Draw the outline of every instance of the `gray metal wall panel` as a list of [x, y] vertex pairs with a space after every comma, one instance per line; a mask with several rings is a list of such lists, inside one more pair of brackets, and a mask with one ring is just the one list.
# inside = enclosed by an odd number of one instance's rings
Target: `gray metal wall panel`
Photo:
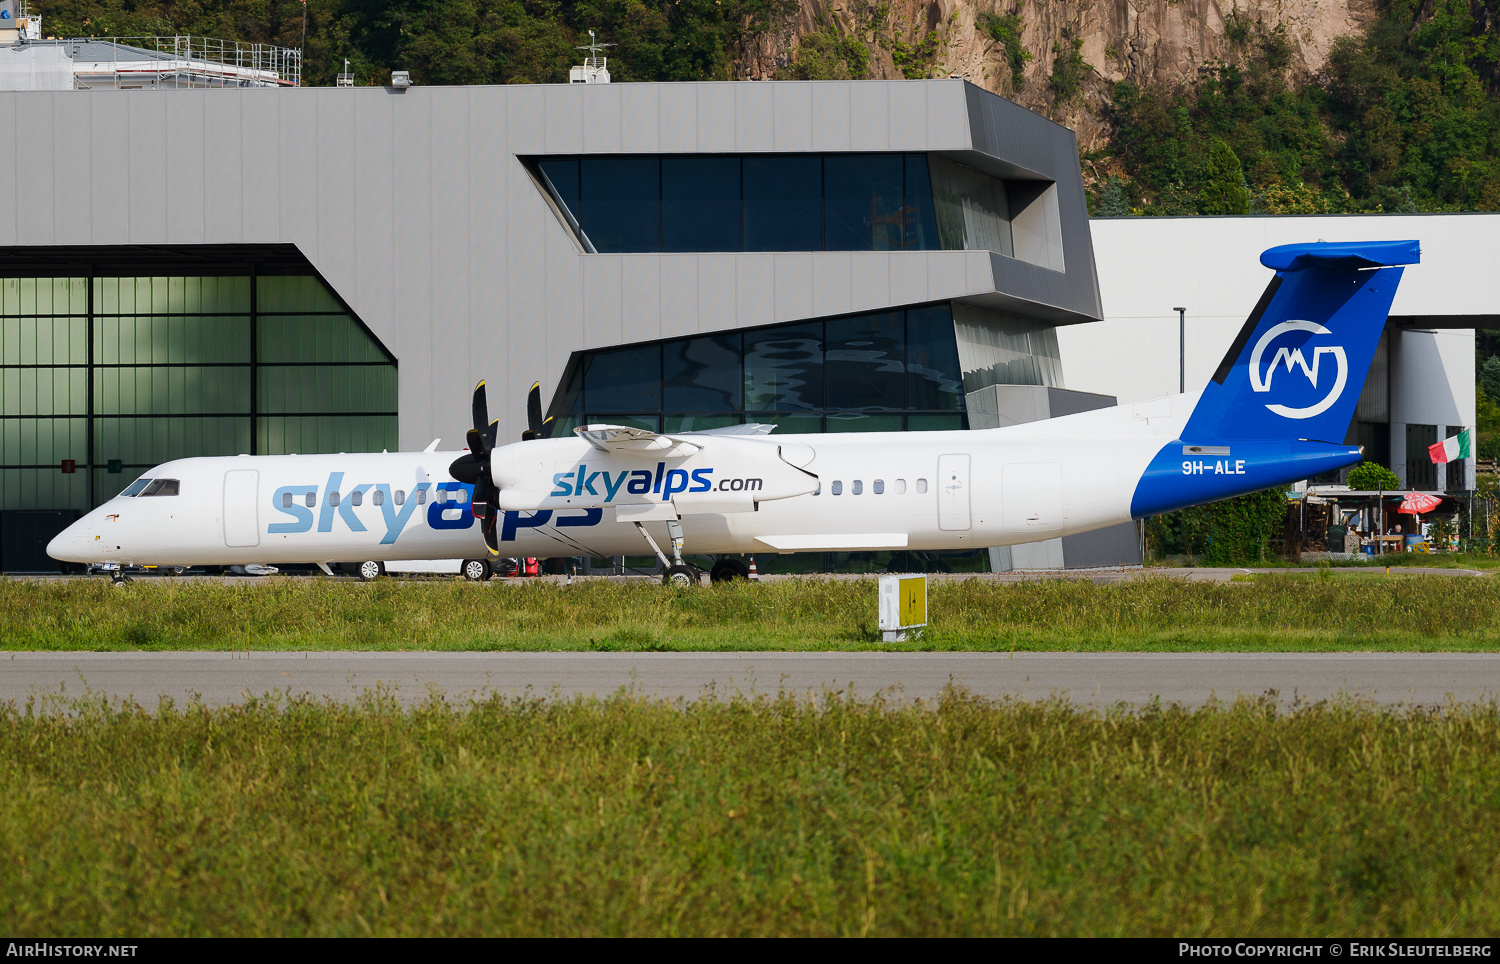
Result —
[[890, 266], [890, 295], [895, 304], [908, 304], [926, 301], [929, 297], [929, 258], [925, 252], [893, 252], [888, 255]]
[[812, 256], [803, 254], [779, 254], [774, 256], [775, 264], [775, 318], [779, 321], [810, 317], [814, 314], [812, 284]]
[[203, 111], [204, 200], [204, 240], [211, 243], [243, 238], [241, 194], [244, 179], [241, 118], [242, 98], [227, 91], [205, 91], [196, 95]]
[[965, 90], [971, 86], [957, 79], [924, 83], [923, 88], [926, 95], [925, 113], [926, 121], [926, 139], [929, 149], [961, 149], [973, 147], [973, 140], [970, 128], [969, 107], [965, 99]]
[[[280, 99], [280, 156], [275, 160], [282, 168], [280, 189], [276, 198], [280, 206], [280, 234], [282, 239], [294, 241], [304, 253], [318, 257], [320, 182], [325, 170], [319, 165], [318, 95], [329, 93], [313, 88], [301, 97]], [[334, 176], [336, 172], [328, 169], [327, 176]]]
[[661, 329], [661, 300], [662, 294], [661, 261], [654, 258], [633, 257], [621, 259], [621, 272], [622, 330], [624, 339], [628, 342], [655, 339]]
[[[560, 230], [550, 230], [541, 235], [547, 248], [547, 270], [546, 279], [548, 298], [541, 325], [547, 348], [542, 360], [542, 371], [536, 376], [546, 384], [556, 384], [569, 354], [587, 344], [586, 322], [582, 302], [583, 281], [582, 272], [587, 259], [579, 255]], [[526, 202], [527, 221], [533, 225], [538, 224], [537, 215], [529, 215], [542, 203], [533, 189], [533, 197]], [[535, 243], [535, 233], [532, 240], [522, 240], [522, 243]]]
[[[582, 260], [583, 288], [582, 316], [584, 320], [584, 343], [580, 347], [607, 347], [621, 343], [623, 334], [622, 315], [622, 268], [621, 261], [630, 257], [626, 255], [603, 255]], [[654, 332], [647, 337], [656, 337]]]
[[889, 122], [891, 82], [877, 81], [866, 81], [850, 85], [849, 122], [851, 132], [850, 149], [857, 151], [883, 152], [891, 149]]
[[422, 447], [435, 436], [451, 434], [442, 429], [451, 410], [448, 382], [457, 380], [435, 366], [430, 338], [432, 317], [433, 279], [430, 197], [428, 191], [432, 175], [430, 112], [411, 94], [380, 93], [390, 98], [393, 110], [394, 160], [394, 195], [390, 230], [398, 239], [398, 260], [390, 269], [399, 272], [391, 318], [365, 320], [397, 355], [400, 363], [399, 391], [402, 447]]
[[657, 153], [660, 149], [660, 86], [653, 84], [627, 84], [619, 86], [622, 92], [621, 113], [622, 136], [621, 149], [627, 153]]
[[[471, 89], [462, 87], [460, 96], [434, 98], [431, 110], [429, 150], [433, 161], [429, 196], [431, 208], [430, 235], [433, 278], [431, 316], [434, 372], [462, 373], [465, 390], [481, 376], [476, 367], [482, 363], [469, 352], [468, 331], [479, 319], [471, 313], [470, 290], [472, 275], [470, 264], [473, 225], [470, 193], [468, 105]], [[439, 425], [445, 424], [441, 410], [437, 415]]]
[[964, 290], [971, 292], [993, 290], [995, 279], [992, 263], [992, 255], [988, 252], [966, 251], [959, 255], [956, 251], [949, 256], [961, 257], [964, 265]]
[[736, 302], [735, 295], [738, 254], [708, 254], [698, 256], [698, 296], [693, 331], [700, 332], [722, 329], [735, 326]]
[[166, 240], [172, 243], [202, 243], [205, 237], [204, 228], [206, 189], [204, 107], [202, 92], [196, 96], [163, 98], [166, 111], [165, 154], [166, 158], [165, 181], [167, 186], [165, 220]]
[[315, 261], [327, 279], [341, 291], [347, 291], [357, 297], [359, 287], [357, 225], [358, 144], [356, 140], [357, 114], [347, 96], [348, 90], [321, 88], [314, 99], [317, 117], [316, 150], [318, 159], [316, 183], [317, 224], [313, 234], [317, 244]]
[[[239, 161], [243, 174], [240, 193], [242, 241], [271, 243], [286, 240], [281, 230], [280, 206], [282, 171], [286, 159], [281, 152], [281, 117], [278, 108], [280, 91], [258, 90], [222, 92], [238, 99], [242, 124]], [[296, 132], [288, 131], [288, 136], [295, 136]]]
[[892, 81], [887, 84], [888, 98], [887, 130], [892, 149], [918, 151], [927, 149], [930, 143], [926, 128], [927, 101], [924, 83], [919, 81]]
[[854, 302], [851, 289], [851, 260], [856, 258], [863, 260], [872, 258], [870, 253], [830, 252], [810, 255], [812, 271], [813, 314], [818, 315], [829, 315], [845, 313], [851, 310]]
[[55, 128], [55, 144], [52, 153], [54, 159], [55, 241], [61, 244], [85, 244], [91, 242], [92, 221], [90, 187], [91, 127], [91, 102], [86, 98], [59, 98], [50, 98]]
[[583, 94], [587, 85], [579, 85], [577, 89], [570, 85], [548, 85], [540, 88], [544, 97], [545, 152], [551, 154], [573, 154], [582, 151], [583, 139], [582, 123], [583, 117]]
[[[506, 293], [505, 306], [510, 322], [505, 326], [506, 348], [500, 357], [486, 360], [495, 367], [494, 379], [503, 385], [528, 387], [534, 381], [547, 377], [554, 369], [559, 371], [566, 360], [565, 350], [567, 330], [581, 320], [574, 318], [558, 323], [548, 318], [547, 253], [546, 228], [539, 242], [538, 227], [546, 223], [528, 218], [530, 204], [541, 206], [534, 183], [513, 163], [506, 176], [507, 216], [498, 226], [504, 237], [506, 274], [518, 281]], [[541, 103], [540, 89], [514, 91], [509, 97], [507, 125], [513, 144], [538, 137], [542, 128], [540, 114], [534, 108]], [[517, 431], [523, 419], [507, 418], [501, 424]], [[543, 382], [544, 390], [550, 393], [557, 382], [554, 375], [551, 382]], [[549, 341], [556, 339], [556, 353], [549, 356]], [[547, 219], [555, 226], [555, 218], [543, 207]]]
[[725, 82], [694, 85], [698, 91], [697, 103], [698, 151], [705, 153], [727, 153], [735, 150], [735, 107], [734, 84]]
[[[507, 179], [514, 176], [524, 179], [528, 177], [510, 155], [506, 119], [508, 115], [506, 89], [499, 87], [473, 87], [469, 93], [468, 189], [470, 229], [469, 260], [470, 290], [466, 350], [473, 359], [470, 370], [472, 376], [503, 377], [497, 366], [507, 350], [506, 332], [511, 325], [506, 238], [502, 225], [509, 216]], [[519, 386], [506, 386], [513, 398]]]
[[399, 275], [393, 270], [397, 241], [393, 222], [394, 182], [394, 159], [398, 148], [394, 134], [391, 97], [359, 98], [348, 103], [347, 107], [354, 115], [354, 138], [349, 176], [354, 186], [354, 269], [358, 280], [354, 290], [341, 293], [366, 323], [379, 325], [381, 340], [394, 351], [394, 326], [386, 320], [396, 318], [394, 310], [395, 286]]
[[766, 151], [773, 143], [773, 85], [741, 82], [733, 85], [735, 100], [736, 150], [743, 152]]
[[947, 297], [950, 292], [967, 292], [977, 290], [975, 286], [979, 282], [969, 277], [967, 269], [970, 258], [967, 252], [926, 252], [924, 255], [928, 280], [928, 288], [932, 298]]
[[675, 337], [693, 333], [697, 330], [698, 286], [698, 256], [691, 254], [673, 254], [660, 257], [661, 305], [657, 337]]
[[853, 254], [851, 261], [851, 310], [875, 309], [895, 304], [891, 299], [890, 269], [889, 256], [884, 253], [861, 253]]
[[813, 84], [777, 82], [766, 85], [771, 88], [773, 100], [773, 135], [771, 151], [779, 152], [804, 152], [813, 150], [812, 113]]
[[[91, 95], [91, 124], [90, 183], [89, 192], [92, 208], [91, 241], [97, 244], [121, 244], [129, 242], [130, 199], [130, 167], [128, 160], [130, 100], [141, 95], [120, 91], [100, 91], [97, 96]], [[121, 163], [121, 153], [128, 154], [125, 163]]]
[[660, 110], [660, 150], [665, 153], [693, 153], [698, 151], [696, 123], [697, 84], [666, 84], [658, 86]]
[[852, 82], [823, 82], [811, 86], [811, 122], [812, 150], [823, 152], [846, 152], [851, 150], [851, 113], [850, 108]]
[[776, 320], [775, 301], [775, 256], [770, 254], [745, 254], [738, 257], [736, 274], [737, 292], [735, 303], [735, 319], [739, 326], [746, 327], [770, 324]]
[[582, 85], [581, 98], [583, 109], [582, 149], [584, 153], [620, 153], [623, 148], [623, 85]]
[[166, 101], [158, 96], [126, 95], [129, 115], [128, 167], [129, 177], [130, 241], [134, 243], [162, 242], [166, 240]]
[[[38, 160], [43, 152], [33, 147], [26, 151], [20, 151], [20, 139], [15, 137], [0, 138], [0, 187], [0, 244], [16, 244], [18, 229], [18, 207], [22, 192], [23, 181], [19, 167], [18, 153], [28, 153]], [[0, 94], [0, 129], [12, 131], [18, 130], [18, 99], [15, 93]], [[47, 156], [46, 170], [51, 170], [49, 149]], [[47, 109], [52, 109], [49, 102]]]

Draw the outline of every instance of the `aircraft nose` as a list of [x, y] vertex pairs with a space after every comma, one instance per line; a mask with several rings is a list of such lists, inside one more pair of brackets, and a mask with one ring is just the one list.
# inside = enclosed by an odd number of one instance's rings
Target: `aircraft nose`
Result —
[[61, 562], [86, 562], [92, 561], [84, 556], [87, 541], [82, 530], [82, 520], [74, 523], [57, 535], [48, 543], [46, 551], [48, 556]]

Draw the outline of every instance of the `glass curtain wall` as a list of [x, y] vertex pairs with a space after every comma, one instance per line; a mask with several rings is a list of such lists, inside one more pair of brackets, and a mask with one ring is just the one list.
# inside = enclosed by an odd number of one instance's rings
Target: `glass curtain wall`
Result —
[[699, 430], [749, 422], [778, 424], [780, 433], [962, 429], [967, 425], [952, 313], [946, 304], [705, 335], [620, 349], [575, 354], [551, 413], [559, 418], [559, 434], [585, 423], [622, 424], [669, 432]]
[[978, 308], [970, 305], [955, 304], [954, 318], [958, 352], [961, 362], [964, 392], [972, 393], [997, 385], [1026, 385], [1064, 388], [1064, 384], [1056, 329], [1022, 317]]
[[1005, 183], [994, 177], [939, 157], [930, 158], [932, 191], [939, 235], [943, 249], [988, 250], [1014, 258], [1012, 227]]
[[[587, 253], [908, 250], [936, 250], [941, 247], [926, 154], [806, 154], [802, 155], [688, 155], [657, 157], [571, 157], [536, 159], [533, 168]], [[991, 177], [991, 190], [1004, 194], [1003, 183]]]
[[396, 362], [312, 275], [241, 275], [215, 276], [115, 276], [0, 279], [0, 509], [86, 509], [113, 496], [147, 468], [167, 460], [189, 456], [368, 451], [396, 445]]

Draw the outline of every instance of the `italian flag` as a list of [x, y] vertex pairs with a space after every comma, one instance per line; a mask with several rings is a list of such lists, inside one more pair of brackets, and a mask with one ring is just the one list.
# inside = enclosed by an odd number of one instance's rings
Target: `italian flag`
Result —
[[1471, 439], [1472, 433], [1471, 429], [1466, 429], [1457, 435], [1429, 447], [1429, 454], [1434, 463], [1440, 464], [1471, 457]]

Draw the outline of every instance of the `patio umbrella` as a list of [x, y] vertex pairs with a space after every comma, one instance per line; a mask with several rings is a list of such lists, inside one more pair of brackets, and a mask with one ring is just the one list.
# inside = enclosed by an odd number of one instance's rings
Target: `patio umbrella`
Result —
[[1407, 495], [1398, 508], [1398, 513], [1414, 514], [1418, 515], [1433, 511], [1441, 502], [1441, 498], [1423, 493], [1413, 492]]

